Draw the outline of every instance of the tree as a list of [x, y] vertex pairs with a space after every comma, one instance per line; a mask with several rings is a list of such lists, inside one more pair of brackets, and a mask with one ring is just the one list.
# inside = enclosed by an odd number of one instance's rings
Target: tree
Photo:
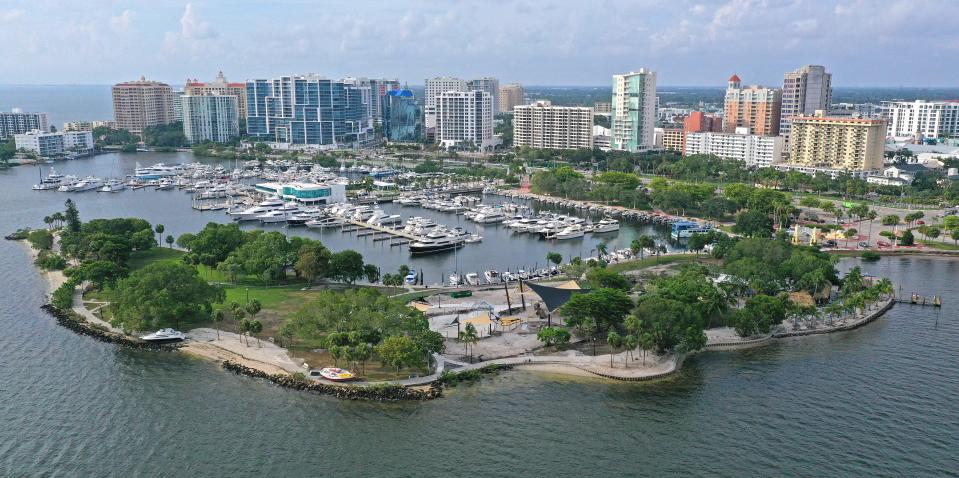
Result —
[[760, 237], [764, 238], [772, 235], [773, 229], [772, 222], [767, 215], [759, 211], [753, 210], [749, 210], [738, 213], [736, 217], [736, 223], [733, 228], [733, 231], [748, 237]]
[[153, 248], [156, 244], [152, 230], [148, 229], [144, 229], [136, 232], [131, 235], [130, 245], [133, 249], [139, 251], [144, 251]]
[[363, 276], [371, 283], [375, 283], [379, 281], [380, 277], [380, 271], [378, 267], [373, 264], [365, 264], [363, 268]]
[[607, 245], [605, 242], [601, 242], [596, 245], [596, 249], [598, 257], [598, 258], [603, 261], [607, 254]]
[[472, 323], [467, 323], [464, 330], [460, 331], [457, 338], [461, 342], [465, 344], [466, 351], [463, 355], [469, 354], [471, 363], [472, 361], [472, 353], [470, 352], [471, 346], [478, 342], [479, 338], [477, 330]]
[[633, 287], [629, 280], [619, 274], [604, 268], [592, 268], [586, 274], [586, 280], [591, 287], [599, 289], [604, 288], [615, 289], [624, 291], [628, 291]]
[[190, 250], [191, 248], [190, 246], [192, 242], [196, 237], [196, 235], [191, 233], [184, 233], [179, 236], [176, 241], [176, 245], [184, 249]]
[[556, 327], [542, 327], [537, 333], [537, 339], [544, 343], [545, 346], [560, 345], [567, 344], [571, 337], [571, 335], [568, 330]]
[[157, 235], [157, 239], [156, 244], [158, 245], [162, 244], [162, 234], [165, 230], [164, 225], [158, 223], [155, 227], [155, 231]]
[[846, 229], [843, 233], [843, 236], [846, 240], [846, 246], [848, 249], [848, 245], [849, 239], [855, 237], [858, 233], [857, 229], [853, 228], [848, 228], [850, 229]]
[[562, 255], [557, 252], [550, 251], [546, 254], [546, 258], [547, 262], [551, 263], [557, 266], [561, 264], [562, 260]]
[[639, 253], [641, 261], [644, 258], [645, 250], [654, 248], [656, 246], [655, 241], [651, 236], [644, 234], [632, 241], [631, 245], [631, 249], [634, 254]]
[[362, 255], [358, 252], [351, 250], [345, 250], [333, 254], [330, 258], [330, 269], [332, 278], [349, 284], [353, 283], [364, 275], [364, 265]]
[[883, 217], [881, 221], [882, 225], [889, 226], [894, 226], [900, 223], [900, 217], [894, 214], [890, 214]]
[[212, 312], [212, 303], [222, 302], [225, 296], [224, 291], [220, 288], [209, 284], [198, 276], [196, 270], [184, 264], [176, 262], [169, 263], [157, 262], [135, 271], [128, 277], [117, 283], [112, 304], [114, 314], [112, 323], [126, 330], [143, 330], [147, 328], [157, 328], [172, 323], [178, 327], [181, 320], [191, 321], [208, 318]]
[[71, 279], [80, 282], [89, 281], [93, 287], [99, 290], [114, 286], [116, 282], [127, 275], [128, 271], [126, 267], [115, 262], [104, 260], [98, 260], [94, 261], [88, 261], [68, 270], [68, 274]]
[[607, 342], [611, 348], [610, 357], [610, 367], [613, 368], [613, 357], [615, 353], [615, 350], [623, 345], [624, 341], [623, 337], [619, 333], [612, 329], [607, 335]]
[[954, 229], [950, 231], [949, 236], [954, 240], [954, 244], [959, 244], [959, 229]]
[[219, 331], [220, 331], [218, 323], [223, 321], [225, 319], [223, 311], [219, 309], [214, 310], [211, 316], [211, 320], [213, 321], [216, 331], [217, 335], [217, 341], [220, 337]]
[[170, 235], [167, 235], [165, 241], [171, 250], [175, 241], [175, 240], [174, 236]]
[[380, 344], [376, 348], [376, 352], [379, 357], [382, 364], [393, 366], [399, 372], [400, 368], [404, 366], [416, 367], [422, 364], [421, 352], [410, 337], [403, 335], [389, 336]]
[[427, 366], [430, 362], [430, 356], [435, 353], [442, 353], [445, 349], [445, 338], [441, 333], [426, 329], [417, 331], [413, 336], [413, 339], [416, 345], [425, 354]]
[[323, 244], [317, 241], [310, 241], [303, 244], [297, 252], [297, 259], [294, 268], [298, 273], [307, 278], [309, 287], [311, 287], [315, 279], [320, 277], [324, 277], [329, 274], [331, 253]]
[[903, 231], [903, 232], [899, 240], [899, 246], [913, 246], [915, 239], [913, 233], [907, 229]]
[[786, 304], [779, 298], [766, 295], [758, 295], [748, 299], [743, 308], [736, 311], [732, 314], [730, 321], [740, 336], [747, 337], [759, 333], [769, 333], [771, 327], [782, 322], [786, 317]]
[[568, 326], [575, 327], [585, 332], [588, 326], [592, 325], [599, 331], [607, 330], [612, 327], [621, 324], [634, 305], [628, 295], [620, 289], [600, 288], [589, 292], [576, 294], [562, 306], [560, 310]]
[[651, 335], [651, 345], [656, 347], [659, 354], [673, 351], [686, 352], [697, 350], [705, 346], [706, 338], [704, 331], [705, 325], [689, 305], [675, 300], [665, 298], [655, 294], [651, 294], [641, 298], [633, 314], [640, 322], [639, 330]]
[[246, 312], [250, 314], [251, 317], [255, 319], [257, 313], [261, 312], [262, 306], [259, 300], [254, 298], [249, 301], [245, 307]]
[[258, 337], [258, 335], [263, 329], [262, 323], [258, 320], [248, 320], [247, 331], [254, 336], [257, 342], [258, 348], [261, 347]]
[[64, 213], [67, 226], [67, 231], [77, 233], [81, 231], [81, 223], [79, 217], [79, 213], [74, 202], [68, 198], [65, 204], [66, 209]]

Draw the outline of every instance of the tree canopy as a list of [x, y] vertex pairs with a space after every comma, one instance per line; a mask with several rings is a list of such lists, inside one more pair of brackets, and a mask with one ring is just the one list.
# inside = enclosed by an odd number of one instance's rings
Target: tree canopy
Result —
[[111, 305], [114, 313], [112, 323], [128, 331], [162, 327], [186, 322], [204, 320], [211, 316], [212, 304], [224, 301], [225, 295], [221, 288], [209, 284], [200, 278], [196, 270], [182, 263], [156, 262], [135, 271], [117, 283]]

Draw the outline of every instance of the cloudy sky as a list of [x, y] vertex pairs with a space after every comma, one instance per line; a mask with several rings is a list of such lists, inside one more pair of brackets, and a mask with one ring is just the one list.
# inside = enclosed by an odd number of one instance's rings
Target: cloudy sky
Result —
[[385, 76], [420, 85], [427, 76], [450, 75], [465, 77], [488, 75], [534, 85], [608, 85], [610, 75], [644, 67], [655, 69], [662, 85], [722, 85], [733, 71], [747, 83], [780, 84], [783, 72], [807, 64], [824, 64], [833, 73], [835, 86], [958, 86], [959, 35], [953, 21], [958, 0], [314, 0], [0, 0], [0, 84], [106, 84], [141, 76], [181, 84], [188, 77], [211, 79], [220, 68], [233, 80], [310, 72], [331, 76]]

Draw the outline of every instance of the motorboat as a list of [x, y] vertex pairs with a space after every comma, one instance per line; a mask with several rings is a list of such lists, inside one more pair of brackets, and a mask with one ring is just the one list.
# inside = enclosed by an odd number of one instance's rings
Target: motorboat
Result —
[[470, 272], [465, 275], [465, 280], [468, 285], [475, 286], [480, 285], [480, 279], [478, 274], [474, 272]]
[[407, 285], [414, 285], [417, 281], [417, 273], [415, 269], [410, 269], [408, 274], [405, 276], [404, 281]]
[[449, 285], [452, 286], [458, 286], [462, 284], [463, 283], [462, 276], [459, 274], [454, 272], [450, 274], [449, 279]]
[[95, 190], [103, 186], [103, 181], [100, 179], [92, 176], [88, 176], [72, 185], [65, 185], [60, 187], [57, 191], [66, 192], [81, 192]]
[[318, 372], [320, 376], [328, 380], [336, 382], [341, 382], [354, 380], [356, 377], [353, 373], [347, 370], [335, 367], [325, 367]]
[[431, 233], [409, 244], [409, 250], [411, 254], [420, 254], [440, 252], [454, 250], [463, 247], [465, 240], [461, 237], [454, 237], [446, 234], [440, 231], [440, 234]]
[[482, 224], [490, 224], [499, 223], [505, 221], [506, 217], [501, 211], [493, 209], [494, 210], [487, 210], [480, 213], [473, 217], [474, 222]]
[[502, 278], [497, 270], [492, 269], [485, 271], [484, 276], [487, 282], [492, 284], [501, 282]]
[[260, 202], [255, 206], [237, 211], [228, 212], [228, 215], [232, 216], [233, 220], [238, 221], [254, 220], [258, 216], [283, 207], [285, 203], [281, 198], [271, 198]]
[[310, 221], [320, 218], [323, 214], [321, 210], [314, 208], [310, 209], [302, 210], [293, 214], [288, 217], [287, 222], [290, 226], [300, 226], [304, 225]]
[[368, 206], [362, 205], [356, 207], [351, 216], [352, 220], [362, 221], [366, 221], [371, 218], [374, 214], [373, 209]]
[[345, 224], [345, 221], [341, 218], [334, 216], [327, 216], [314, 219], [306, 222], [305, 225], [310, 228], [321, 228], [339, 226]]
[[592, 225], [592, 231], [594, 234], [603, 233], [614, 232], [620, 230], [620, 224], [616, 219], [606, 218]]
[[394, 225], [402, 222], [402, 219], [400, 215], [392, 215], [385, 213], [381, 208], [375, 208], [371, 217], [368, 218], [366, 222], [372, 225]]
[[706, 234], [712, 230], [712, 226], [708, 224], [701, 224], [697, 222], [681, 220], [673, 223], [671, 227], [671, 237], [678, 240], [679, 239], [688, 238], [695, 234]]
[[264, 224], [269, 224], [283, 222], [287, 221], [291, 217], [299, 213], [299, 207], [295, 206], [285, 206], [281, 208], [267, 212], [256, 217], [257, 220]]
[[144, 180], [151, 180], [165, 178], [171, 176], [175, 176], [183, 172], [182, 166], [167, 166], [162, 163], [160, 163], [147, 167], [140, 167], [138, 164], [133, 175], [138, 179]]
[[60, 187], [66, 177], [64, 175], [57, 173], [52, 167], [46, 178], [41, 178], [40, 183], [36, 184], [31, 188], [34, 190], [55, 190]]
[[464, 238], [465, 243], [477, 243], [481, 242], [483, 238], [477, 234], [469, 234], [469, 238], [468, 236], [465, 240]]
[[550, 239], [565, 240], [583, 237], [585, 233], [585, 229], [583, 225], [575, 224], [570, 226], [569, 226], [547, 238]]
[[122, 181], [114, 179], [106, 182], [102, 187], [97, 190], [99, 192], [108, 192], [110, 193], [123, 191], [127, 188], [126, 184]]
[[169, 328], [165, 328], [159, 330], [156, 332], [140, 337], [143, 340], [149, 342], [156, 343], [175, 342], [184, 340], [187, 336], [182, 332]]

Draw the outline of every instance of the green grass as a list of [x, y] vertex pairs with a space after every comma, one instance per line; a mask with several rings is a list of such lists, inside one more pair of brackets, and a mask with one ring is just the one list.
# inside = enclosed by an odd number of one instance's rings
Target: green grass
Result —
[[639, 260], [607, 265], [607, 270], [618, 273], [630, 271], [640, 270], [659, 265], [694, 262], [701, 259], [707, 259], [709, 256], [698, 256], [694, 254], [686, 254], [682, 255], [678, 255], [662, 256], [658, 258], [654, 256]]
[[928, 247], [939, 250], [959, 251], [959, 246], [952, 244], [945, 243], [936, 241], [924, 240], [918, 240], [918, 242]]
[[131, 271], [142, 268], [149, 264], [157, 262], [168, 262], [170, 263], [180, 261], [182, 256], [186, 253], [174, 249], [155, 247], [145, 251], [137, 251], [132, 253], [127, 263]]

